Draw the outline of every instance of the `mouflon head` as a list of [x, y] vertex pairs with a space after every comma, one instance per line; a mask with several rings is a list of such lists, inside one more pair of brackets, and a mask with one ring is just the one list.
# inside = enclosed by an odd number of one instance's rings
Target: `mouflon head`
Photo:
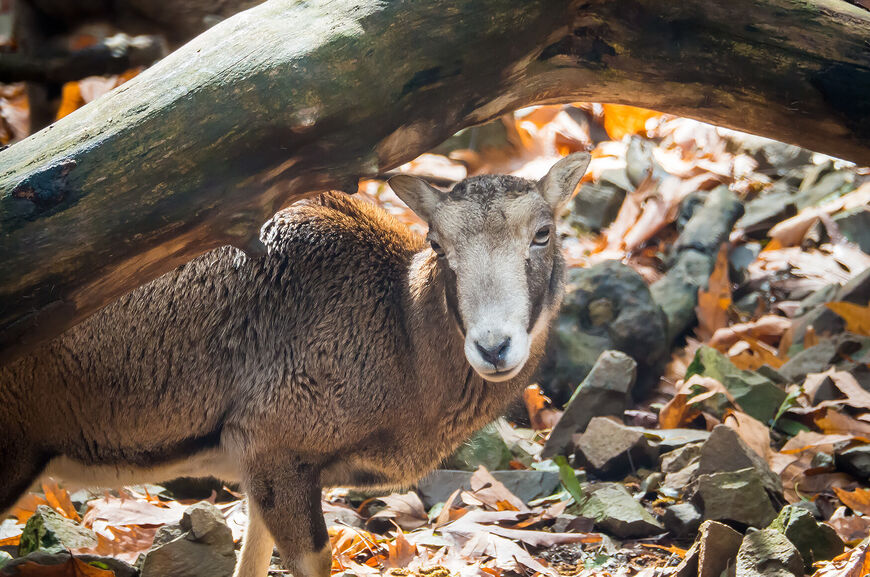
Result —
[[560, 300], [564, 265], [556, 232], [556, 221], [588, 167], [590, 156], [586, 153], [576, 153], [559, 160], [544, 178], [537, 182], [507, 175], [486, 175], [469, 178], [458, 183], [447, 193], [418, 178], [406, 175], [393, 176], [388, 183], [401, 199], [429, 225], [428, 240], [445, 271], [446, 303], [454, 314], [465, 339], [464, 349], [467, 360], [480, 376], [489, 381], [505, 381], [517, 376], [529, 358], [533, 341], [545, 332]]

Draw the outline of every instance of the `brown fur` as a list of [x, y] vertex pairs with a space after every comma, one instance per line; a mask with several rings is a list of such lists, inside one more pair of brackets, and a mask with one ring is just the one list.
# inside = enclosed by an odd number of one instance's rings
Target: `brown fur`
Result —
[[[535, 337], [529, 360], [516, 377], [500, 383], [485, 382], [466, 361], [457, 311], [448, 310], [449, 270], [424, 242], [375, 206], [340, 194], [327, 194], [279, 213], [262, 231], [269, 254], [253, 261], [231, 247], [215, 250], [134, 291], [26, 357], [0, 370], [0, 511], [7, 509], [44, 470], [75, 478], [80, 470], [98, 472], [80, 479], [86, 483], [110, 484], [183, 472], [175, 469], [203, 457], [202, 473], [239, 478], [251, 501], [253, 533], [263, 538], [250, 546], [247, 576], [262, 572], [262, 556], [274, 537], [287, 566], [300, 577], [328, 575], [328, 544], [320, 508], [320, 486], [408, 486], [428, 471], [474, 431], [496, 417], [526, 384], [542, 353], [544, 337]], [[548, 282], [536, 285], [551, 306], [558, 305], [563, 263], [555, 240], [545, 255]]]

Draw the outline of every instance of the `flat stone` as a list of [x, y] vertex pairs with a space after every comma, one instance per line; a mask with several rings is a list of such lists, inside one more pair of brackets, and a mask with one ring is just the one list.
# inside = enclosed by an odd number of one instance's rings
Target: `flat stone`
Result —
[[833, 218], [839, 229], [840, 233], [850, 241], [856, 244], [866, 253], [870, 254], [870, 210], [867, 206], [859, 207], [837, 214]]
[[660, 452], [665, 453], [687, 445], [705, 441], [709, 438], [710, 432], [698, 429], [692, 429], [677, 428], [673, 429], [643, 429], [646, 435], [657, 442]]
[[777, 515], [760, 475], [752, 467], [737, 471], [698, 475], [698, 488], [696, 496], [700, 501], [705, 519], [734, 522], [753, 527], [766, 527]]
[[737, 554], [743, 538], [741, 534], [726, 525], [713, 521], [705, 521], [700, 528], [696, 540], [674, 572], [671, 577], [722, 577], [728, 574], [728, 570], [734, 566]]
[[60, 553], [71, 549], [90, 548], [95, 547], [98, 543], [96, 535], [93, 531], [80, 526], [72, 520], [61, 515], [46, 505], [39, 505], [34, 513], [27, 522], [20, 538], [19, 549], [19, 556], [23, 556], [36, 551], [40, 551], [50, 554]]
[[[492, 475], [522, 501], [526, 502], [552, 494], [559, 487], [560, 481], [558, 473], [551, 471], [523, 470], [512, 470], [510, 471], [491, 471]], [[430, 508], [436, 504], [445, 502], [457, 488], [471, 490], [471, 482], [472, 472], [453, 470], [437, 469], [419, 481], [417, 490], [426, 508]]]
[[652, 445], [644, 433], [615, 422], [605, 417], [595, 417], [590, 422], [585, 432], [575, 440], [576, 455], [588, 471], [602, 478], [618, 479], [626, 473], [654, 463], [658, 456], [657, 448]]
[[674, 473], [683, 469], [700, 458], [702, 450], [703, 443], [693, 443], [660, 455], [660, 469], [664, 474]]
[[696, 353], [695, 357], [687, 369], [685, 380], [696, 374], [713, 378], [723, 384], [746, 413], [764, 423], [769, 422], [775, 415], [787, 395], [785, 391], [770, 380], [756, 372], [739, 369], [723, 354], [709, 346], [701, 346]]
[[582, 506], [580, 511], [582, 516], [593, 519], [596, 527], [619, 538], [634, 538], [645, 537], [664, 532], [664, 526], [650, 514], [641, 504], [637, 502], [623, 485], [616, 483], [601, 483], [585, 487], [590, 496]]
[[804, 568], [808, 573], [812, 573], [813, 563], [832, 559], [844, 551], [845, 546], [842, 540], [831, 526], [823, 523], [819, 523], [808, 510], [790, 505], [784, 507], [778, 516], [771, 524], [769, 528], [780, 532], [798, 549], [805, 564]]
[[220, 511], [208, 502], [202, 502], [191, 506], [186, 510], [179, 523], [161, 527], [155, 537], [153, 545], [145, 555], [141, 568], [141, 577], [164, 577], [168, 575], [175, 577], [228, 577], [232, 575], [236, 564], [236, 557], [231, 529], [226, 524]]
[[736, 577], [804, 577], [804, 562], [795, 546], [780, 532], [772, 529], [764, 529], [749, 533], [745, 537], [737, 555], [736, 572]]
[[678, 503], [667, 508], [662, 518], [664, 524], [667, 529], [675, 538], [685, 538], [695, 534], [698, 530], [703, 518], [701, 513], [692, 503]]
[[684, 468], [677, 471], [666, 474], [665, 478], [662, 484], [662, 489], [671, 492], [673, 496], [682, 495], [686, 490], [691, 488], [691, 483], [697, 476], [699, 464], [698, 460], [694, 460]]
[[700, 456], [698, 474], [707, 474], [742, 470], [746, 468], [753, 468], [766, 489], [776, 498], [781, 498], [783, 491], [781, 477], [772, 471], [765, 460], [748, 446], [733, 429], [724, 425], [717, 425], [713, 430], [709, 439], [703, 444]]
[[585, 231], [598, 232], [610, 225], [616, 217], [627, 193], [625, 189], [602, 180], [596, 183], [583, 184], [573, 201], [573, 209], [568, 217], [568, 223]]
[[620, 416], [630, 402], [630, 393], [635, 381], [637, 364], [631, 357], [619, 351], [608, 350], [601, 353], [588, 375], [572, 395], [563, 414], [552, 431], [541, 453], [541, 458], [549, 458], [561, 454], [568, 454], [573, 449], [572, 436], [585, 431], [593, 417], [607, 415]]
[[733, 566], [743, 538], [741, 534], [725, 524], [713, 521], [705, 521], [699, 531], [699, 541], [700, 545], [698, 577], [721, 577], [729, 568]]

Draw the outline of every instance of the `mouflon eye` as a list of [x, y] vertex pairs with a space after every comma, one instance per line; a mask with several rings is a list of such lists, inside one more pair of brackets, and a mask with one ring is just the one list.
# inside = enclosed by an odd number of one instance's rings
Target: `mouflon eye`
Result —
[[430, 244], [432, 249], [436, 254], [439, 257], [444, 257], [445, 253], [442, 247], [438, 243], [433, 240], [430, 240]]
[[550, 239], [551, 233], [551, 226], [545, 226], [538, 229], [533, 239], [532, 245], [540, 246], [544, 246], [548, 244]]

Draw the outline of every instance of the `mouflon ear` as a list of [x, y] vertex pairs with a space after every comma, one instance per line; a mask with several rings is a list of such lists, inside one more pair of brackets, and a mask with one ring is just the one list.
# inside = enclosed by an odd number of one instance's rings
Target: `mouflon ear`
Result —
[[419, 216], [424, 220], [429, 222], [437, 204], [442, 200], [445, 194], [422, 179], [408, 175], [397, 175], [392, 177], [387, 181], [389, 185], [400, 198], [404, 202]]
[[560, 211], [572, 197], [573, 193], [586, 171], [592, 156], [586, 152], [578, 152], [569, 155], [556, 162], [547, 174], [538, 183], [539, 192], [555, 211]]

